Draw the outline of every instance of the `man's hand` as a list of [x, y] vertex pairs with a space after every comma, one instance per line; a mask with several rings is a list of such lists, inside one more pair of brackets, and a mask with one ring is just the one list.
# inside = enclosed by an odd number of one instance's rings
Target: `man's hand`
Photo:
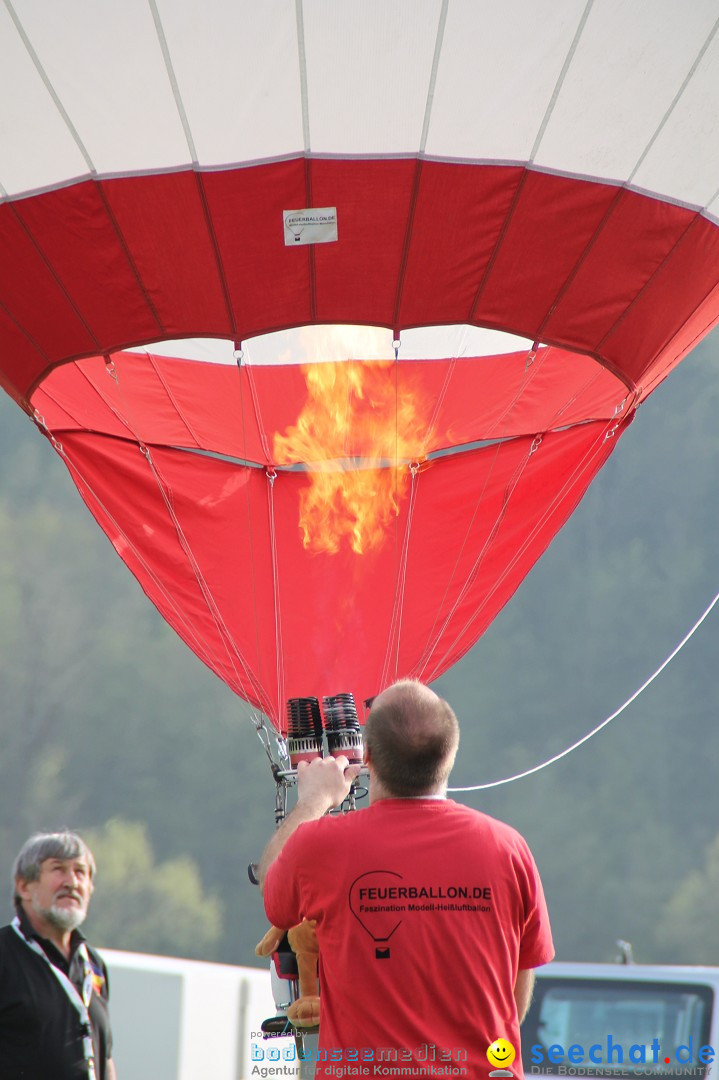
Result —
[[335, 757], [316, 758], [309, 762], [299, 762], [297, 771], [298, 806], [302, 805], [318, 810], [316, 817], [321, 817], [326, 811], [342, 803], [349, 793], [351, 785], [360, 772], [360, 765], [350, 765], [346, 756], [342, 755]]
[[280, 853], [285, 843], [301, 823], [321, 818], [329, 809], [340, 804], [348, 795], [350, 788], [360, 771], [360, 765], [350, 765], [346, 756], [341, 755], [336, 758], [317, 758], [308, 763], [300, 761], [297, 772], [298, 801], [296, 805], [274, 834], [264, 851], [259, 864], [257, 876], [261, 891], [263, 891], [265, 877], [270, 866]]

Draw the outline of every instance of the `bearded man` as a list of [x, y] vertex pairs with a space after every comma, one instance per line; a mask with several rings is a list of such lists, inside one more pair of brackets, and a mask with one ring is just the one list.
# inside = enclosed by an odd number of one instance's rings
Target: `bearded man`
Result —
[[15, 917], [11, 924], [0, 929], [0, 1080], [117, 1080], [112, 1058], [112, 1039], [107, 1007], [108, 993], [107, 972], [101, 957], [88, 945], [79, 929], [86, 916], [94, 886], [95, 868], [94, 857], [80, 836], [72, 832], [37, 833], [25, 842], [13, 865]]

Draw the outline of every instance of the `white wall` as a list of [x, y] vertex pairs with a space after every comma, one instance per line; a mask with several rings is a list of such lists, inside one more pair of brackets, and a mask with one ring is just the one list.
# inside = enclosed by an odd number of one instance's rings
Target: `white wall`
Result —
[[118, 1080], [247, 1080], [254, 1075], [261, 1075], [251, 1059], [251, 1044], [276, 1047], [281, 1050], [292, 1045], [292, 1039], [276, 1039], [263, 1044], [257, 1035], [262, 1021], [276, 1014], [271, 988], [269, 968], [240, 967], [102, 949], [109, 970], [110, 1006]]

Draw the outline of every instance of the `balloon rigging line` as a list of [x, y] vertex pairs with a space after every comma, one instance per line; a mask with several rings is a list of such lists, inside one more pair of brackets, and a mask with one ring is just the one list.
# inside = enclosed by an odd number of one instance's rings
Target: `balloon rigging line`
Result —
[[469, 522], [447, 581], [443, 595], [437, 608], [437, 614], [427, 636], [427, 643], [415, 669], [419, 672], [424, 670], [445, 630], [449, 619], [464, 595], [464, 590], [461, 590], [449, 616], [444, 621], [441, 629], [435, 634], [439, 615], [443, 607], [471, 534], [472, 529], [497, 462], [504, 437], [506, 433], [509, 416], [512, 410], [518, 402], [528, 381], [529, 373], [534, 364], [525, 363], [524, 370], [514, 397], [502, 416], [494, 425], [503, 422], [504, 426], [498, 437], [495, 450]]
[[275, 647], [277, 694], [277, 720], [279, 725], [282, 714], [284, 697], [284, 659], [282, 635], [282, 626], [280, 606], [280, 595], [277, 550], [276, 528], [274, 508], [274, 484], [278, 474], [271, 468], [267, 470], [267, 483], [271, 562], [272, 566], [273, 597], [274, 601], [273, 606], [275, 630]]
[[259, 398], [251, 363], [247, 363], [243, 369], [246, 376], [252, 402], [255, 419], [262, 448], [265, 455], [266, 465], [269, 465], [273, 459], [267, 438], [266, 429], [261, 417], [261, 412]]
[[[425, 648], [416, 666], [416, 671], [421, 674], [431, 660], [432, 655], [476, 575], [506, 512], [509, 500], [514, 488], [507, 497], [508, 485], [505, 489], [505, 495], [496, 519], [470, 573], [466, 578], [449, 612], [436, 633], [438, 617], [458, 568], [498, 460], [512, 410], [518, 403], [530, 380], [544, 362], [544, 356], [536, 363], [537, 352], [539, 347], [536, 341], [527, 354], [523, 373], [516, 392], [512, 401], [490, 431], [496, 428], [500, 422], [504, 424], [503, 429], [497, 437], [496, 448], [479, 494], [470, 520], [450, 574], [432, 627], [428, 634]], [[533, 441], [528, 454], [521, 468], [525, 467], [532, 453]], [[516, 477], [515, 488], [521, 475]]]
[[70, 472], [77, 476], [82, 487], [77, 486], [81, 496], [83, 488], [100, 509], [108, 521], [135, 557], [168, 605], [174, 612], [178, 625], [183, 626], [188, 637], [196, 643], [196, 652], [200, 659], [209, 667], [213, 653], [207, 642], [197, 631], [195, 627], [178, 607], [174, 598], [168, 591], [152, 567], [126, 533], [87, 479], [78, 465], [69, 455], [64, 445], [60, 443], [47, 426], [43, 417], [36, 411], [35, 422], [46, 435], [57, 453], [65, 462]]
[[396, 680], [398, 674], [400, 645], [403, 620], [405, 590], [410, 538], [412, 527], [417, 494], [419, 469], [410, 465], [411, 477], [411, 484], [409, 502], [403, 540], [399, 559], [393, 611], [388, 636], [386, 654], [381, 676], [380, 685], [385, 685], [388, 681], [392, 653], [394, 652], [395, 667], [394, 676]]
[[[275, 674], [277, 690], [276, 719], [279, 727], [283, 715], [284, 693], [284, 660], [280, 606], [280, 597], [274, 505], [274, 484], [278, 474], [273, 465], [274, 456], [270, 450], [266, 429], [261, 417], [260, 401], [251, 364], [247, 364], [244, 368], [251, 397], [258, 432], [267, 463], [265, 469], [268, 485], [268, 506], [273, 593], [273, 610], [275, 629]], [[254, 590], [254, 563], [252, 569]], [[255, 630], [257, 635], [257, 620], [255, 620]], [[243, 407], [243, 434], [244, 432], [244, 411]], [[249, 513], [249, 492], [248, 494], [248, 515]]]
[[[300, 81], [300, 93], [302, 116], [302, 125], [304, 150], [306, 154], [311, 151], [309, 112], [309, 103], [307, 69], [304, 23], [303, 0], [295, 0], [295, 13]], [[312, 205], [311, 201], [308, 205]]]
[[187, 557], [207, 608], [218, 632], [228, 659], [240, 685], [239, 674], [233, 659], [233, 653], [239, 662], [248, 681], [261, 701], [263, 691], [249, 665], [243, 656], [227, 626], [211, 590], [202, 572], [174, 509], [171, 496], [171, 489], [163, 477], [148, 448], [141, 445], [140, 448], [147, 461], [177, 535], [181, 547]]
[[705, 54], [709, 48], [719, 28], [719, 18], [713, 25], [685, 77], [646, 146], [636, 162], [631, 172], [622, 186], [628, 188], [666, 125], [693, 78]]
[[[177, 625], [182, 626], [187, 637], [195, 642], [197, 655], [211, 669], [214, 651], [181, 610], [161, 580], [100, 498], [77, 465], [69, 456], [36, 410], [36, 422], [47, 434], [56, 451], [78, 477], [97, 505], [129, 548], [175, 615]], [[248, 680], [260, 699], [262, 694], [261, 686], [241, 654], [219, 613], [215, 614], [211, 605], [215, 604], [208, 587], [206, 596], [201, 573], [191, 552], [185, 549], [208, 608], [222, 640], [236, 678], [236, 688], [268, 756], [270, 762], [274, 763], [268, 737], [263, 740], [261, 729], [266, 730], [262, 713], [242, 697], [243, 684], [227, 647], [225, 636], [229, 639]], [[130, 421], [80, 366], [74, 365], [107, 408], [130, 433], [134, 442], [142, 448], [143, 444]], [[197, 438], [176, 403], [151, 356], [145, 353], [178, 414], [192, 436]], [[154, 463], [143, 450], [144, 455], [148, 461], [182, 544], [181, 530], [172, 510], [167, 501]], [[106, 368], [127, 408], [128, 403], [120, 386], [115, 364], [106, 362]], [[45, 388], [44, 394], [58, 406], [57, 399]], [[76, 416], [72, 419], [82, 427]]]
[[582, 385], [578, 387], [570, 397], [559, 407], [555, 411], [549, 425], [546, 426], [549, 428], [554, 428], [555, 422], [560, 420], [563, 414], [583, 395], [589, 391], [592, 386], [596, 383], [607, 370], [598, 365], [597, 370], [590, 374]]
[[625, 711], [658, 677], [687, 643], [707, 618], [719, 601], [719, 593], [717, 593], [703, 613], [651, 676], [614, 712], [594, 728], [573, 744], [538, 765], [503, 779], [476, 785], [447, 788], [451, 792], [466, 792], [484, 790], [500, 786], [522, 779], [539, 772], [566, 757], [589, 740]]
[[[596, 454], [616, 427], [614, 416], [570, 473], [561, 488], [536, 522], [524, 541], [481, 602], [472, 613], [445, 652], [442, 658], [438, 660], [427, 680], [431, 681], [436, 675], [437, 670], [464, 635], [491, 598], [501, 586], [508, 575], [551, 515], [584, 472], [592, 463]], [[465, 592], [479, 570], [479, 563], [486, 554], [486, 544], [465, 584]], [[460, 597], [445, 621], [445, 628], [458, 605]], [[508, 499], [501, 510], [504, 514], [508, 505]], [[501, 523], [499, 519], [495, 526], [495, 533]], [[431, 653], [422, 669], [423, 675]], [[529, 459], [529, 455], [524, 463], [525, 467]], [[516, 488], [516, 482], [512, 494]]]
[[[407, 462], [411, 474], [410, 493], [405, 527], [398, 559], [397, 555], [399, 522], [395, 519], [394, 541], [397, 572], [394, 601], [380, 686], [389, 681], [392, 652], [394, 652], [394, 678], [398, 678], [399, 668], [399, 657], [403, 624], [405, 591], [410, 539], [416, 503], [419, 469], [419, 462]], [[395, 450], [394, 473], [395, 497], [396, 506], [399, 507], [399, 352], [401, 340], [398, 331], [393, 343], [395, 353], [394, 374], [395, 408]]]
[[145, 356], [150, 366], [167, 397], [174, 409], [177, 416], [199, 449], [202, 445], [202, 439], [195, 430], [190, 420], [179, 404], [171, 387], [157, 362], [155, 357], [148, 352], [145, 352]]
[[[478, 607], [474, 610], [441, 659], [435, 666], [429, 681], [436, 677], [437, 670], [464, 635], [487, 603], [495, 594], [534, 538], [564, 497], [566, 492], [577, 480], [591, 463], [595, 452], [594, 447], [589, 447], [548, 507], [547, 506], [519, 549], [497, 579]], [[463, 589], [444, 623], [443, 628], [435, 639], [430, 649], [426, 649], [420, 660], [421, 670], [423, 675], [434, 651], [452, 616], [473, 580], [479, 571], [480, 565], [487, 552], [487, 548], [501, 523], [498, 516], [491, 536], [478, 556], [475, 566], [467, 577]], [[615, 408], [612, 416], [603, 431], [598, 437], [599, 447], [596, 442], [592, 445], [599, 450], [607, 439], [613, 436], [618, 424], [617, 417], [623, 412], [627, 401], [626, 397]], [[565, 402], [554, 414], [548, 425], [549, 429], [567, 406]], [[505, 514], [508, 503], [499, 512]]]
[[425, 435], [422, 451], [422, 457], [428, 457], [427, 446], [435, 429], [436, 423], [446, 397], [450, 383], [454, 374], [458, 360], [456, 356], [452, 356], [449, 361], [442, 386], [436, 397], [434, 408]]
[[[173, 611], [178, 625], [182, 626], [186, 635], [197, 644], [196, 651], [201, 660], [211, 669], [214, 651], [178, 606], [174, 598], [108, 509], [77, 466], [60, 447], [55, 437], [47, 428], [43, 420], [41, 426], [46, 430], [56, 449], [72, 468], [134, 555], [168, 605]], [[102, 403], [129, 432], [133, 441], [139, 445], [140, 440], [129, 419], [121, 412], [113, 401], [79, 364], [73, 364], [77, 371]], [[177, 413], [191, 435], [199, 445], [200, 441], [177, 404], [165, 380], [150, 354], [145, 352], [146, 356]], [[106, 371], [112, 379], [127, 408], [128, 404], [119, 382], [115, 362], [105, 359]], [[241, 697], [243, 703], [249, 711], [249, 717], [257, 730], [263, 724], [262, 713]], [[83, 424], [79, 418], [69, 413], [66, 405], [61, 406], [49, 389], [43, 388], [44, 395], [59, 408], [63, 408], [81, 428]], [[236, 689], [240, 697], [243, 687], [238, 678]], [[265, 747], [271, 761], [273, 761], [269, 749]], [[247, 672], [249, 681], [252, 682], [251, 672]], [[252, 557], [252, 544], [250, 538], [250, 549]], [[259, 657], [260, 653], [258, 644], [257, 652]]]
[[[10, 0], [5, 0], [5, 6], [26, 51], [67, 130], [84, 160], [92, 177], [97, 178], [97, 171], [92, 159], [57, 91], [31, 42], [28, 34], [13, 5]], [[94, 336], [90, 331], [90, 335], [95, 340]]]
[[[485, 438], [495, 437], [500, 440], [505, 440], [510, 416], [522, 397], [528, 389], [532, 381], [537, 378], [548, 356], [548, 347], [543, 347], [539, 341], [535, 341], [527, 351], [521, 380], [514, 396], [502, 413], [485, 432]], [[502, 430], [499, 435], [493, 437], [493, 432], [503, 424]]]
[[195, 141], [192, 133], [186, 108], [183, 100], [174, 66], [172, 60], [164, 28], [157, 6], [156, 0], [148, 0], [154, 24], [155, 30], [175, 105], [183, 130], [193, 166], [197, 166], [199, 162]]
[[[401, 563], [398, 514], [395, 514], [393, 531], [393, 562], [396, 569], [394, 596], [383, 665], [381, 671], [380, 686], [386, 678], [389, 682], [389, 672], [392, 650], [392, 644], [399, 616], [400, 599], [399, 584], [401, 573]], [[399, 350], [401, 346], [400, 331], [393, 333], [392, 344], [394, 359], [392, 370], [394, 397], [394, 455], [391, 465], [392, 470], [391, 478], [395, 503], [395, 507], [399, 507]]]
[[[387, 640], [387, 644], [381, 678], [380, 685], [384, 685], [385, 678], [389, 681], [388, 677], [392, 648], [392, 644], [399, 615], [399, 609], [401, 602], [399, 583], [401, 572], [401, 555], [399, 561], [397, 553], [399, 546], [398, 534], [399, 530], [399, 521], [395, 515], [393, 535], [394, 560], [397, 565], [397, 574], [393, 607]], [[401, 346], [401, 338], [398, 331], [393, 338], [393, 345], [395, 358], [393, 367], [394, 383], [394, 434], [395, 442], [394, 465], [394, 489], [395, 505], [399, 506], [399, 477], [398, 473], [399, 451], [399, 350]], [[395, 659], [395, 671], [398, 663]], [[399, 649], [399, 643], [396, 656], [398, 657]], [[405, 525], [405, 537], [407, 526]]]
[[[187, 558], [206, 606], [216, 628], [228, 659], [240, 688], [242, 683], [232, 655], [234, 653], [249, 683], [261, 703], [264, 691], [238, 647], [224, 620], [210, 588], [202, 572], [177, 516], [172, 502], [170, 485], [166, 482], [152, 456], [150, 449], [141, 439], [134, 425], [123, 417], [123, 422], [130, 432], [147, 462], [176, 533], [179, 543]], [[115, 383], [119, 395], [124, 403], [126, 410], [128, 406], [115, 364], [106, 365], [106, 370]]]
[[[256, 579], [256, 567], [254, 551], [254, 539], [249, 483], [244, 484], [246, 499], [251, 588], [253, 619], [258, 670], [258, 681], [262, 686], [262, 651], [260, 647]], [[247, 371], [247, 366], [243, 369], [242, 364], [244, 353], [243, 343], [239, 342], [235, 344], [234, 353], [238, 372], [243, 458], [247, 459], [247, 443], [244, 386], [243, 370]], [[261, 726], [265, 726], [260, 714], [260, 726], [256, 725], [259, 738]], [[273, 760], [268, 746], [264, 746], [271, 760]]]
[[180, 546], [186, 555], [207, 608], [218, 632], [228, 659], [240, 684], [239, 674], [233, 659], [233, 652], [248, 680], [260, 698], [261, 689], [247, 662], [244, 658], [226, 624], [211, 590], [201, 570], [172, 504], [171, 489], [162, 475], [148, 448], [141, 445], [140, 449], [146, 459], [176, 533]]
[[418, 149], [418, 158], [424, 157], [429, 132], [432, 109], [435, 99], [435, 94], [438, 71], [443, 48], [449, 0], [442, 0], [435, 40], [435, 44], [424, 112], [423, 123]]
[[529, 163], [533, 163], [537, 155], [548, 125], [554, 111], [560, 93], [577, 50], [593, 5], [594, 0], [587, 0], [576, 28], [572, 40], [566, 53], [562, 67], [555, 84], [550, 99], [546, 108], [529, 155]]
[[156, 35], [164, 63], [170, 89], [185, 138], [192, 164], [196, 187], [209, 243], [212, 250], [229, 325], [233, 328], [233, 334], [236, 334], [236, 320], [225, 268], [220, 251], [214, 222], [199, 164], [199, 158], [186, 107], [181, 92], [162, 20], [155, 0], [148, 0], [155, 28]]
[[[423, 675], [427, 665], [462, 602], [475, 582], [483, 563], [497, 536], [508, 511], [511, 500], [518, 486], [531, 457], [538, 448], [542, 436], [535, 436], [526, 455], [517, 464], [503, 491], [501, 504], [491, 528], [476, 559], [442, 625], [430, 647], [429, 653], [425, 652], [421, 662], [422, 666], [420, 672]], [[463, 631], [456, 636], [452, 645], [447, 649], [440, 665], [462, 635]], [[475, 618], [481, 608], [474, 612], [472, 618]]]
[[[194, 641], [196, 654], [208, 667], [212, 667], [211, 661], [214, 654], [207, 641], [198, 632], [193, 623], [189, 621], [151, 565], [132, 541], [90, 483], [78, 465], [69, 455], [67, 450], [48, 427], [43, 417], [35, 410], [34, 418], [37, 425], [48, 438], [56, 452], [65, 462], [70, 472], [76, 475], [82, 487], [78, 486], [80, 493], [85, 490], [102, 512], [140, 564], [149, 578], [174, 614], [178, 625], [183, 627], [188, 639]], [[269, 744], [269, 738], [262, 714], [241, 697], [242, 704], [248, 711], [248, 717], [254, 726], [271, 764], [275, 763]], [[242, 690], [242, 686], [238, 681], [237, 690]], [[113, 411], [120, 419], [120, 415], [113, 407]], [[52, 396], [45, 391], [46, 395], [52, 400]], [[265, 733], [264, 739], [262, 732], [263, 728]]]

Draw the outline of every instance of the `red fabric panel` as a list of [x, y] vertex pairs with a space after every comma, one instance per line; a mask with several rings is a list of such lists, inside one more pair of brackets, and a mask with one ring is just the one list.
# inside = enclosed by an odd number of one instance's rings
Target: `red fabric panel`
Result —
[[309, 263], [313, 248], [304, 247], [299, 251], [284, 246], [283, 210], [306, 208], [305, 164], [302, 159], [248, 168], [204, 174], [203, 182], [220, 252], [236, 322], [238, 338], [250, 336], [259, 326], [271, 330], [312, 322]]
[[[577, 183], [562, 177], [535, 172], [527, 172], [503, 234], [486, 283], [482, 289], [472, 321], [510, 328], [522, 325], [530, 330], [529, 337], [536, 338], [548, 315], [615, 195], [615, 189], [599, 183]], [[576, 338], [584, 350], [592, 347], [585, 334]], [[548, 332], [548, 340], [555, 340]]]
[[0, 306], [0, 339], [3, 343], [4, 352], [4, 361], [0, 367], [0, 386], [11, 396], [21, 402], [22, 396], [17, 388], [24, 385], [27, 378], [39, 373], [46, 365], [47, 361], [44, 355]]
[[[111, 342], [126, 342], [129, 325], [134, 336], [147, 341], [163, 331], [149, 308], [125, 250], [108, 214], [97, 184], [88, 181], [72, 187], [62, 188], [46, 196], [21, 200], [13, 205], [51, 265], [53, 272], [61, 283], [70, 303], [75, 307], [101, 352]], [[74, 355], [82, 351], [82, 346], [73, 350]]]
[[[617, 442], [603, 437], [606, 425], [595, 422], [549, 435], [530, 456], [531, 439], [520, 439], [438, 460], [420, 474], [410, 531], [405, 588], [400, 557], [410, 508], [409, 493], [401, 497], [396, 524], [387, 527], [380, 547], [358, 556], [343, 542], [336, 554], [310, 554], [303, 548], [298, 521], [299, 499], [310, 478], [305, 473], [281, 473], [272, 488], [264, 472], [208, 457], [162, 448], [152, 450], [157, 476], [136, 444], [85, 433], [67, 433], [63, 440], [73, 476], [87, 504], [151, 600], [192, 649], [238, 693], [264, 708], [276, 723], [283, 725], [287, 697], [352, 691], [358, 701], [371, 696], [399, 674], [434, 678], [469, 648], [503, 606], [569, 514]], [[270, 540], [270, 496], [276, 535], [274, 554]], [[398, 588], [403, 604], [394, 610]], [[278, 626], [281, 657], [277, 664]]]
[[701, 340], [719, 323], [719, 284], [717, 284], [704, 301], [674, 337], [670, 339], [658, 355], [654, 364], [644, 373], [643, 380], [644, 396], [646, 397], [686, 355]]
[[403, 287], [399, 322], [401, 326], [435, 323], [463, 323], [469, 320], [479, 286], [498, 241], [524, 170], [515, 166], [483, 166], [427, 162], [423, 164]]
[[317, 206], [338, 206], [338, 243], [319, 245], [315, 248], [315, 266], [317, 293], [316, 322], [365, 323], [392, 326], [407, 231], [416, 166], [413, 160], [383, 161], [357, 161], [350, 172], [346, 162], [318, 160], [312, 163], [312, 181], [313, 197]]
[[[199, 448], [251, 460], [264, 460], [249, 389], [235, 367], [131, 353], [111, 354], [115, 377], [110, 377], [103, 357], [92, 357], [55, 369], [33, 395], [33, 404], [45, 417], [49, 429], [58, 435], [70, 430], [90, 430], [122, 438], [141, 439], [148, 444]], [[296, 368], [298, 384], [303, 380]]]
[[[0, 204], [0, 300], [12, 318], [0, 328], [0, 365], [8, 377], [14, 371], [18, 394], [23, 394], [50, 364], [79, 353], [95, 352], [96, 348], [92, 337], [68, 301], [67, 294], [38, 249], [18, 216], [21, 203]], [[20, 366], [18, 355], [14, 351], [17, 345], [15, 323], [23, 328], [39, 350], [26, 369]], [[33, 199], [37, 213], [50, 220], [53, 214], [56, 193]]]
[[353, 423], [345, 435], [316, 446], [312, 455], [281, 457], [274, 451], [276, 433], [285, 434], [296, 424], [308, 398], [305, 369], [293, 364], [242, 369], [241, 375], [234, 367], [126, 353], [113, 355], [117, 381], [109, 377], [103, 358], [90, 358], [55, 370], [33, 397], [33, 404], [43, 413], [50, 429], [61, 436], [65, 429], [84, 428], [123, 437], [138, 437], [153, 445], [192, 446], [251, 461], [278, 464], [341, 457], [378, 456], [378, 429], [383, 423], [393, 443], [398, 429], [397, 410], [413, 406], [416, 436], [408, 448], [399, 451], [401, 457], [423, 457], [432, 451], [482, 440], [514, 437], [599, 418], [609, 419], [626, 395], [625, 385], [588, 357], [543, 348], [527, 369], [525, 353], [447, 361], [403, 361], [397, 365], [323, 364], [316, 369], [323, 375], [336, 371], [339, 384], [346, 393], [348, 368], [363, 378], [363, 397], [352, 394], [352, 409], [342, 396], [342, 411]]
[[[578, 504], [596, 474], [608, 458], [627, 425], [626, 421], [611, 438], [604, 438], [608, 426], [602, 423], [587, 424], [546, 435], [535, 453], [528, 457], [531, 440], [522, 439], [447, 459], [447, 466], [431, 485], [425, 483], [432, 470], [422, 478], [413, 527], [418, 547], [411, 552], [405, 593], [412, 598], [399, 650], [398, 673], [409, 673], [428, 681], [438, 677], [462, 656], [487, 629]], [[468, 541], [461, 549], [459, 539]]]
[[[271, 688], [274, 676], [274, 638], [264, 625], [257, 627], [260, 637], [256, 637], [253, 612], [267, 613], [267, 625], [274, 607], [271, 579], [267, 579], [269, 542], [265, 475], [259, 471], [230, 466], [211, 458], [159, 449], [152, 454], [160, 477], [156, 477], [137, 444], [83, 433], [68, 433], [63, 440], [72, 478], [94, 516], [158, 610], [190, 648], [236, 692], [258, 703], [257, 678]], [[165, 495], [172, 500], [180, 532], [168, 511]], [[224, 628], [223, 619], [228, 620], [233, 646]], [[244, 654], [244, 668], [236, 648]], [[215, 607], [207, 603], [211, 593]]]
[[[719, 280], [719, 228], [698, 215], [688, 222], [685, 211], [684, 224], [690, 224], [657, 271], [600, 348], [610, 363], [620, 363], [639, 383], [647, 369], [677, 332], [677, 327], [691, 322], [695, 327], [694, 315], [703, 306], [707, 296], [713, 296], [716, 305], [717, 296], [714, 286]], [[701, 266], [701, 276], [706, 283], [700, 292], [696, 275], [697, 265]], [[718, 317], [715, 306], [712, 319]]]
[[139, 190], [138, 181], [108, 180], [103, 183], [106, 198], [142, 281], [144, 290], [164, 330], [162, 336], [173, 337], [215, 335], [232, 339], [232, 329], [222, 289], [220, 272], [208, 227], [197, 176], [193, 173], [182, 172], [155, 176]]
[[[623, 354], [609, 342], [605, 351], [604, 341], [659, 268], [692, 221], [693, 215], [679, 207], [640, 196], [632, 192], [623, 192], [613, 205], [611, 212], [577, 273], [546, 327], [547, 338], [580, 341], [590, 350], [597, 350], [634, 382], [640, 382], [642, 371], [655, 355], [648, 341], [652, 321], [658, 314], [657, 308], [648, 319], [646, 310], [640, 334], [632, 341], [632, 348]], [[669, 319], [676, 328], [690, 312], [682, 312], [679, 305], [671, 302]], [[695, 295], [698, 282], [695, 277], [689, 288]]]
[[[541, 335], [573, 351], [591, 352], [607, 343], [603, 361], [635, 383], [708, 296], [719, 280], [719, 229], [709, 220], [699, 219], [675, 251], [674, 244], [693, 220], [691, 211], [635, 193], [623, 193], [592, 244], [590, 240], [617, 190], [607, 185], [531, 171], [509, 216], [520, 173], [514, 167], [424, 163], [419, 173], [415, 161], [296, 160], [217, 172], [133, 177], [103, 182], [119, 233], [92, 181], [0, 206], [0, 236], [6, 256], [0, 269], [0, 297], [10, 315], [47, 356], [49, 364], [174, 334], [233, 336], [227, 306], [233, 310], [238, 337], [313, 321], [392, 324], [396, 299], [401, 295], [400, 326], [465, 321], [481, 287], [475, 320], [535, 338], [566, 282], [570, 282]], [[339, 242], [296, 251], [283, 245], [282, 210], [302, 208], [309, 200], [338, 208]], [[21, 396], [39, 375], [39, 358], [22, 365], [13, 352], [17, 332], [0, 324], [0, 367]], [[707, 326], [719, 315], [719, 299], [705, 313]], [[29, 225], [31, 237], [18, 226], [16, 213]], [[34, 245], [36, 241], [51, 263], [48, 270]], [[221, 285], [221, 266], [227, 286], [227, 305]]]

